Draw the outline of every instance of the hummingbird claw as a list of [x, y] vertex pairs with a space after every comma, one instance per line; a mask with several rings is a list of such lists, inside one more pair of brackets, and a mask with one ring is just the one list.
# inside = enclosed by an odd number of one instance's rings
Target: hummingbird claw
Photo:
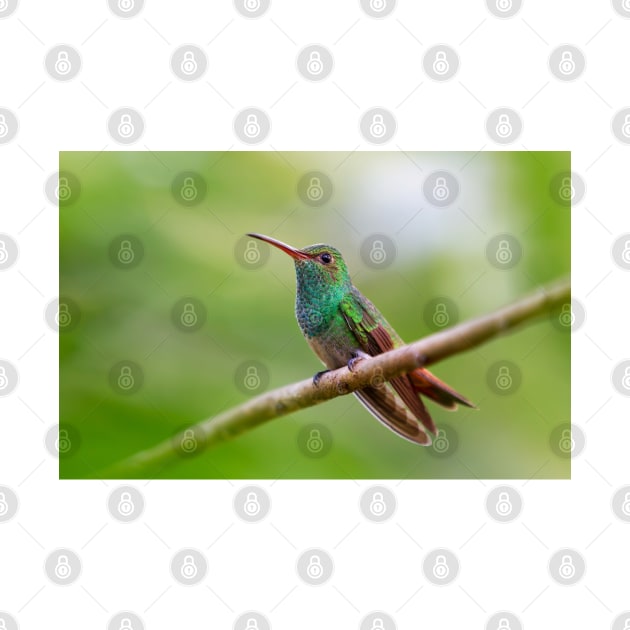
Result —
[[348, 361], [347, 366], [350, 372], [354, 371], [355, 364], [364, 359], [369, 358], [371, 356], [360, 350], [357, 350], [352, 353], [352, 358]]
[[331, 371], [331, 370], [326, 369], [328, 370], [319, 371], [314, 375], [312, 380], [314, 385], [316, 386], [318, 385], [321, 378], [324, 374]]

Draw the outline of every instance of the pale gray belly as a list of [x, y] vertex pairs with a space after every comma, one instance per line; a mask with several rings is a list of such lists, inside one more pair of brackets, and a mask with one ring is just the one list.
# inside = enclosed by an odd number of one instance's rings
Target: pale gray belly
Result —
[[322, 337], [314, 337], [307, 340], [312, 349], [326, 367], [330, 369], [334, 369], [345, 366], [353, 356], [353, 352], [359, 348], [350, 346], [346, 335], [343, 339], [339, 339], [332, 335], [326, 335], [324, 340]]

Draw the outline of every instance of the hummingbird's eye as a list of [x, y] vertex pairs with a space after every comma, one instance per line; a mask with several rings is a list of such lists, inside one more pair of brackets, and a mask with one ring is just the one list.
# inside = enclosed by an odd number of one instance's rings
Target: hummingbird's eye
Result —
[[329, 264], [332, 260], [332, 255], [326, 252], [320, 255], [320, 260], [325, 264]]

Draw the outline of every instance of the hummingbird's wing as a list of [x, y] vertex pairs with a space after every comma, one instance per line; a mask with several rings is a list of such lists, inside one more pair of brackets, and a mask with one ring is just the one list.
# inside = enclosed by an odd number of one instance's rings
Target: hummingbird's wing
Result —
[[402, 403], [397, 395], [390, 389], [385, 382], [377, 386], [371, 386], [354, 392], [354, 394], [372, 415], [397, 434], [413, 442], [423, 445], [429, 445], [433, 442], [430, 437], [420, 426], [416, 419]]
[[[422, 444], [430, 444], [431, 440], [419, 425], [418, 421], [429, 431], [436, 433], [436, 426], [408, 375], [402, 375], [389, 381], [398, 396], [395, 396], [387, 386], [362, 389], [355, 393], [365, 406], [380, 420], [396, 432], [410, 440]], [[376, 308], [363, 297], [359, 298], [350, 293], [340, 304], [341, 311], [348, 326], [353, 333], [361, 349], [369, 355], [374, 356], [393, 349], [395, 345], [391, 335], [382, 323], [377, 320], [377, 316], [368, 311], [373, 309], [377, 313]], [[398, 398], [405, 404], [398, 404]]]

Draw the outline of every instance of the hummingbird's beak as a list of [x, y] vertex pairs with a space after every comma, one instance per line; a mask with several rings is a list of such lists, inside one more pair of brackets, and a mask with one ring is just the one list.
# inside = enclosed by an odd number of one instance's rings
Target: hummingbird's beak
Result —
[[247, 236], [255, 238], [268, 243], [281, 250], [296, 260], [302, 260], [309, 259], [310, 255], [298, 249], [292, 247], [282, 242], [271, 237], [255, 233], [248, 233]]

